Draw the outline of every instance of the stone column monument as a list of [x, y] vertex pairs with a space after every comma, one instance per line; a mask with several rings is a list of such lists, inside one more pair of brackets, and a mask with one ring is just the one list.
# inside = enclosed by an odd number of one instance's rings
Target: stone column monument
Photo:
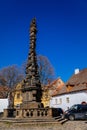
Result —
[[37, 60], [36, 49], [36, 37], [37, 31], [36, 20], [35, 18], [31, 21], [30, 28], [30, 47], [28, 57], [26, 68], [26, 76], [23, 82], [23, 89], [22, 87], [23, 95], [23, 101], [22, 108], [24, 109], [33, 108], [37, 108], [41, 106], [40, 104], [41, 100], [42, 93], [40, 80], [38, 70]]
[[38, 69], [37, 59], [36, 50], [36, 39], [37, 29], [36, 24], [36, 20], [35, 18], [31, 21], [30, 28], [30, 34], [29, 32], [30, 39], [30, 44], [28, 56], [26, 68], [26, 76], [22, 83], [22, 89], [21, 87], [22, 93], [22, 100], [23, 98], [22, 104], [18, 107], [14, 109], [15, 108], [11, 109], [11, 108], [4, 111], [4, 118], [7, 117], [13, 117], [11, 116], [18, 118], [30, 118], [34, 119], [33, 118], [37, 119], [39, 118], [43, 120], [43, 117], [45, 120], [45, 118], [47, 119], [52, 118], [52, 110], [49, 108], [43, 108], [43, 105], [41, 103], [42, 92], [40, 80]]

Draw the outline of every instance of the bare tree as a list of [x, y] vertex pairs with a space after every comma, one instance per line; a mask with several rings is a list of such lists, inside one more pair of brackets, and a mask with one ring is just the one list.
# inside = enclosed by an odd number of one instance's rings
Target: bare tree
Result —
[[6, 86], [6, 81], [4, 77], [2, 76], [0, 76], [0, 86]]
[[[54, 68], [53, 67], [50, 62], [46, 56], [38, 55], [37, 56], [38, 70], [39, 71], [40, 79], [41, 84], [45, 85], [49, 83], [47, 82], [50, 81], [50, 82], [54, 80], [55, 76]], [[25, 77], [25, 70], [27, 62], [28, 61], [25, 61], [22, 66], [21, 69], [22, 67], [22, 71]]]
[[41, 83], [45, 85], [48, 84], [48, 81], [52, 82], [50, 81], [54, 80], [55, 76], [54, 68], [53, 67], [50, 62], [46, 56], [38, 55], [37, 59], [38, 63], [39, 70], [38, 68], [39, 72], [40, 78]]
[[1, 69], [0, 71], [0, 75], [6, 80], [6, 85], [9, 87], [13, 87], [24, 78], [24, 77], [19, 68], [15, 65], [11, 66], [9, 66]]
[[[25, 75], [25, 72], [26, 62], [19, 68], [15, 65], [9, 66], [1, 69], [0, 72], [0, 76], [3, 77], [0, 82], [2, 83], [0, 84], [3, 84], [11, 88], [13, 87], [23, 79], [24, 79]], [[54, 80], [55, 76], [54, 69], [47, 57], [40, 55], [37, 56], [38, 69], [40, 77], [40, 80], [41, 84], [45, 85], [48, 84], [48, 81], [52, 82], [50, 81]]]

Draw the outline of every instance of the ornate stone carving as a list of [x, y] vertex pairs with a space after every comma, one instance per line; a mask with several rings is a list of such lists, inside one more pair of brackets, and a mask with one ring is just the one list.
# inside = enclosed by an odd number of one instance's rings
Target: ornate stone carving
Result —
[[[30, 28], [30, 47], [29, 51], [27, 64], [26, 69], [26, 77], [23, 84], [23, 92], [27, 94], [28, 92], [30, 96], [31, 95], [30, 99], [29, 100], [28, 98], [26, 103], [29, 105], [26, 105], [30, 107], [34, 107], [34, 104], [35, 102], [35, 107], [37, 106], [38, 108], [38, 103], [42, 102], [41, 101], [42, 92], [41, 87], [41, 86], [38, 70], [37, 60], [36, 49], [36, 35], [37, 31], [36, 24], [36, 20], [35, 18], [31, 21]], [[25, 97], [23, 100], [23, 104], [25, 104], [25, 99], [26, 101]], [[33, 104], [33, 106], [31, 105], [32, 103], [30, 102], [34, 102]]]

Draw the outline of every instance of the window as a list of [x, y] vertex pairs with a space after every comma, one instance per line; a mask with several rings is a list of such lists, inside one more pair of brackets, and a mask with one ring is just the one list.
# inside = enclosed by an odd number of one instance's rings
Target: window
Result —
[[20, 97], [20, 93], [17, 94], [17, 99], [21, 98]]
[[57, 104], [57, 99], [55, 99], [55, 104]]
[[56, 97], [55, 102], [56, 106], [58, 104], [62, 104], [62, 98], [58, 98], [58, 100]]
[[62, 98], [59, 99], [60, 104], [62, 104]]
[[85, 106], [83, 106], [81, 111], [83, 112], [87, 112], [87, 106], [83, 105]]
[[70, 102], [69, 97], [66, 98], [66, 99], [67, 104], [68, 103]]

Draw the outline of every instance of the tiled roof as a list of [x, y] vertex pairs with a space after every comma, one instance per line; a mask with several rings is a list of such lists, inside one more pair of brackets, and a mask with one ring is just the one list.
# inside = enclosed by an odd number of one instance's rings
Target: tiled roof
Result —
[[52, 95], [53, 96], [57, 94], [62, 90], [63, 90], [64, 86], [64, 84], [61, 84], [60, 86], [55, 89]]
[[43, 88], [47, 89], [51, 89], [54, 88], [54, 87], [59, 79], [59, 78], [55, 80], [50, 83]]
[[[57, 91], [57, 93], [52, 96], [60, 95], [64, 94], [69, 93], [80, 91], [87, 90], [87, 68], [82, 70], [77, 74], [74, 74], [67, 82], [61, 89]], [[70, 90], [69, 88], [70, 86]]]
[[75, 74], [67, 81], [66, 85], [75, 85], [87, 83], [87, 68], [82, 70], [77, 74]]
[[61, 91], [61, 88], [66, 84], [59, 78], [55, 80], [51, 83], [44, 87], [46, 91], [47, 90], [50, 90], [50, 95], [52, 96], [57, 94], [60, 89]]
[[[55, 88], [61, 85], [61, 83], [65, 84], [64, 83], [60, 78], [57, 78], [57, 79], [53, 81], [44, 87], [47, 89], [51, 89], [55, 87]], [[60, 84], [59, 85], [59, 83], [60, 83]]]

